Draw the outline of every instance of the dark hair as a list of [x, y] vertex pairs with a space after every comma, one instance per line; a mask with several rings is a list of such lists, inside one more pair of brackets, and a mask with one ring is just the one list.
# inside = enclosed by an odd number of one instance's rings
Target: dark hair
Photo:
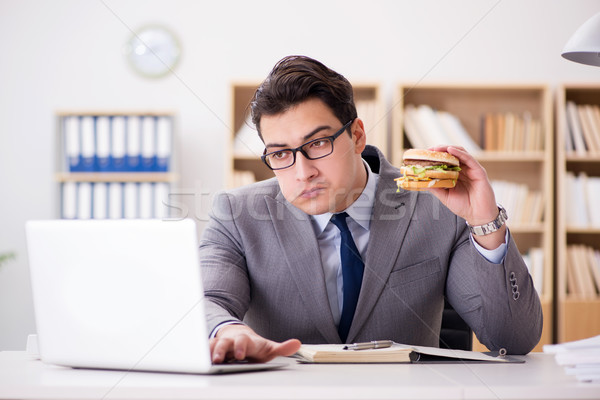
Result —
[[264, 81], [255, 92], [250, 104], [252, 119], [261, 138], [260, 125], [261, 117], [265, 115], [269, 116], [278, 114], [286, 111], [292, 107], [312, 98], [318, 98], [328, 106], [343, 125], [358, 116], [354, 102], [352, 85], [344, 76], [330, 69], [318, 61], [305, 56], [287, 56], [277, 63]]

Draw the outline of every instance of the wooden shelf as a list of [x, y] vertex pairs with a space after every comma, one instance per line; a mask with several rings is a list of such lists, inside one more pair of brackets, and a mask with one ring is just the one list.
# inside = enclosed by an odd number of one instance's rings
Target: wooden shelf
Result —
[[54, 179], [58, 182], [139, 182], [173, 182], [178, 180], [178, 175], [173, 173], [154, 173], [150, 172], [130, 173], [116, 173], [109, 172], [105, 173], [57, 173]]
[[[55, 179], [57, 186], [56, 213], [60, 218], [73, 219], [165, 218], [170, 217], [177, 208], [170, 205], [170, 195], [173, 183], [178, 181], [176, 154], [175, 112], [150, 110], [65, 110], [57, 112]], [[115, 172], [102, 171], [110, 168], [123, 170], [128, 167], [128, 161], [140, 163], [136, 167], [144, 167], [147, 171]], [[86, 168], [90, 165], [94, 172], [69, 172], [83, 169], [83, 165], [76, 165], [77, 160], [81, 160], [82, 152], [86, 157]], [[132, 153], [145, 157], [144, 162], [120, 157]], [[119, 164], [108, 155], [118, 156]], [[149, 164], [150, 156], [157, 161]], [[139, 137], [129, 137], [133, 132]], [[154, 172], [158, 169], [169, 172]]]
[[591, 164], [600, 162], [600, 154], [592, 153], [588, 153], [587, 155], [583, 156], [581, 156], [573, 154], [566, 154], [566, 162], [569, 163], [578, 163]]
[[508, 226], [521, 252], [525, 253], [534, 248], [542, 248], [544, 261], [541, 299], [544, 317], [543, 336], [536, 350], [545, 344], [553, 342], [554, 262], [554, 173], [553, 169], [554, 155], [553, 120], [551, 94], [547, 85], [524, 85], [516, 84], [500, 85], [478, 84], [408, 84], [399, 84], [396, 90], [392, 120], [392, 160], [394, 165], [401, 166], [403, 149], [410, 147], [404, 131], [404, 107], [410, 104], [416, 107], [423, 105], [429, 106], [432, 110], [446, 111], [457, 117], [472, 140], [481, 145], [484, 119], [486, 115], [492, 113], [513, 113], [519, 115], [526, 113], [533, 119], [539, 120], [543, 130], [542, 139], [544, 149], [533, 151], [481, 151], [473, 152], [473, 156], [484, 166], [491, 181], [505, 181], [518, 185], [526, 185], [528, 191], [539, 193], [544, 201], [543, 220], [538, 223], [525, 224], [510, 220], [511, 214], [509, 210]]
[[153, 110], [133, 110], [129, 111], [125, 110], [101, 110], [97, 111], [93, 110], [83, 110], [79, 111], [75, 110], [60, 110], [54, 113], [58, 117], [62, 117], [75, 116], [79, 117], [86, 116], [96, 116], [94, 117], [103, 116], [151, 116], [155, 117], [166, 116], [172, 116], [177, 113], [173, 110], [159, 110], [161, 111]]
[[568, 227], [567, 225], [566, 232], [568, 234], [573, 234], [596, 235], [600, 235], [600, 228], [587, 228], [581, 227], [583, 228], [577, 227]]
[[600, 176], [600, 154], [592, 153], [581, 155], [566, 152], [565, 145], [568, 132], [566, 109], [567, 102], [571, 101], [578, 105], [588, 104], [600, 105], [600, 85], [596, 83], [587, 84], [583, 83], [561, 85], [557, 88], [556, 97], [556, 118], [557, 116], [555, 173], [556, 179], [556, 256], [557, 342], [573, 341], [593, 336], [600, 334], [600, 297], [578, 295], [574, 293], [567, 293], [567, 247], [571, 245], [584, 245], [596, 249], [600, 249], [600, 228], [592, 227], [574, 227], [569, 225], [567, 210], [575, 205], [568, 203], [567, 196], [567, 172], [578, 174], [582, 172], [590, 176]]
[[558, 334], [559, 342], [564, 342], [578, 340], [594, 336], [600, 332], [600, 299], [581, 299], [565, 297], [558, 304], [559, 317]]
[[545, 162], [546, 158], [546, 153], [541, 151], [531, 152], [509, 152], [483, 151], [485, 152], [477, 153], [474, 155], [477, 160], [481, 162], [523, 162], [530, 163], [541, 162]]

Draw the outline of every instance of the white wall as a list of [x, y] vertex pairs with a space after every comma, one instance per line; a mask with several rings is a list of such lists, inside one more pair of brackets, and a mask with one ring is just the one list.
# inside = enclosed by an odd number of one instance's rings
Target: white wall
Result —
[[[566, 62], [559, 53], [575, 28], [600, 10], [598, 0], [546, 1], [542, 0], [384, 1], [336, 1], [314, 0], [290, 2], [271, 0], [244, 1], [124, 0], [85, 1], [77, 0], [0, 0], [0, 252], [16, 251], [18, 259], [0, 267], [0, 350], [23, 349], [26, 335], [35, 331], [23, 227], [26, 220], [57, 217], [56, 186], [53, 180], [56, 121], [53, 114], [58, 110], [108, 110], [175, 109], [180, 137], [181, 191], [192, 193], [209, 192], [222, 188], [225, 138], [230, 135], [230, 81], [263, 79], [276, 61], [287, 54], [304, 54], [316, 57], [353, 80], [380, 81], [390, 105], [393, 87], [400, 81], [517, 82], [556, 83], [577, 81], [600, 82], [600, 69]], [[183, 58], [174, 75], [151, 81], [137, 76], [129, 69], [121, 51], [132, 30], [151, 22], [163, 23], [175, 31], [183, 43]], [[189, 211], [199, 216], [207, 214], [205, 209]]]

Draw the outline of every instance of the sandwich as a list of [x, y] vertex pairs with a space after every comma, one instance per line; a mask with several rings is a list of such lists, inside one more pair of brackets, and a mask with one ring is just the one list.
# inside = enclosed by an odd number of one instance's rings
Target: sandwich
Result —
[[454, 188], [459, 175], [460, 165], [458, 158], [446, 152], [442, 152], [419, 149], [407, 149], [403, 155], [403, 164], [400, 169], [403, 176], [395, 179], [398, 187], [407, 190], [421, 191], [430, 188]]

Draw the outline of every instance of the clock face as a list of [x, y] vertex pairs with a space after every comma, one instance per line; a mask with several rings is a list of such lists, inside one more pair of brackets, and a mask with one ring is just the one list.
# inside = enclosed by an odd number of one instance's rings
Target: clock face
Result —
[[179, 42], [172, 32], [165, 28], [157, 25], [151, 25], [143, 28], [134, 33], [128, 42], [125, 50], [127, 58], [134, 70], [144, 76], [154, 78], [163, 76], [172, 71], [172, 70], [179, 60], [181, 51]]

